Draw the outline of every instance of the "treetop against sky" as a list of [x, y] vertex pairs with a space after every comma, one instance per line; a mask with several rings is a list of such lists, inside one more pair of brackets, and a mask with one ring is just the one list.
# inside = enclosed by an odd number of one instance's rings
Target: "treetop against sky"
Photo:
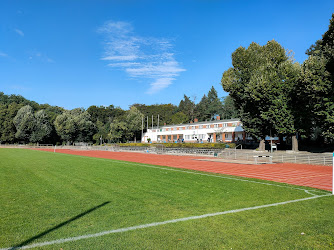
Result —
[[92, 1], [14, 1], [0, 1], [0, 90], [7, 94], [19, 94], [38, 103], [47, 103], [70, 109], [78, 107], [87, 108], [92, 105], [115, 105], [126, 109], [134, 103], [152, 104], [157, 103], [172, 103], [177, 105], [185, 94], [198, 102], [212, 85], [221, 97], [227, 95], [220, 86], [220, 80], [224, 71], [231, 67], [231, 54], [240, 46], [248, 47], [253, 41], [262, 45], [274, 39], [285, 48], [293, 51], [296, 61], [302, 63], [307, 57], [305, 52], [327, 29], [334, 7], [332, 0], [316, 1], [215, 1]]

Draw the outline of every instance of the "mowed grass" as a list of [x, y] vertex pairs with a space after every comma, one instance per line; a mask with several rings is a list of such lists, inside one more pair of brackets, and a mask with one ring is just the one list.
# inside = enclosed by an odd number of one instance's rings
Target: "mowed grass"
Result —
[[[181, 218], [269, 204], [299, 199], [312, 196], [298, 187], [262, 181], [250, 182], [243, 178], [228, 179], [221, 175], [207, 174], [203, 175], [199, 172], [103, 159], [21, 149], [0, 149], [0, 248], [31, 244], [96, 233], [116, 229]], [[93, 238], [45, 246], [40, 249], [220, 249], [224, 248], [243, 249], [265, 249], [310, 248], [332, 249], [334, 245], [334, 196], [327, 196], [315, 199], [282, 205], [157, 226], [101, 236]], [[300, 188], [309, 190], [315, 194], [323, 195], [329, 192], [307, 188]]]

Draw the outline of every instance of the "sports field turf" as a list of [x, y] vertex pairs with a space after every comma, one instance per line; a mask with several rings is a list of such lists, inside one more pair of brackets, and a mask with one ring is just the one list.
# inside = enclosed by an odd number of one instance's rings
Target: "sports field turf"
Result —
[[126, 162], [20, 149], [0, 149], [0, 248], [7, 248], [19, 246], [35, 246], [44, 249], [177, 249], [217, 249], [226, 248], [241, 249], [334, 248], [334, 197], [325, 191], [264, 181], [135, 163]]

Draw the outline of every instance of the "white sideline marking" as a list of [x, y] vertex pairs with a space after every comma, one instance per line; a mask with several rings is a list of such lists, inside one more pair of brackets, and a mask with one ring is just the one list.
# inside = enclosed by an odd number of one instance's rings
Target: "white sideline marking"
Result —
[[44, 246], [64, 243], [67, 242], [71, 242], [90, 238], [94, 238], [110, 234], [125, 232], [130, 231], [152, 227], [174, 223], [185, 221], [200, 219], [210, 217], [240, 212], [264, 208], [271, 207], [304, 201], [318, 198], [327, 196], [331, 196], [331, 193], [326, 195], [314, 196], [306, 198], [299, 199], [270, 204], [251, 207], [231, 210], [221, 212], [205, 214], [197, 216], [186, 217], [182, 218], [164, 221], [160, 222], [156, 222], [129, 227], [105, 231], [99, 233], [83, 235], [79, 236], [66, 238], [38, 243], [33, 244], [20, 247], [16, 247], [2, 248], [0, 250], [23, 249], [27, 249]]

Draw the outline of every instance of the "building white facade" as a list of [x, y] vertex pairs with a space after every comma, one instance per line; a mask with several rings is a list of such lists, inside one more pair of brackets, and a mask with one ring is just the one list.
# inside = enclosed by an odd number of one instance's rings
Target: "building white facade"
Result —
[[221, 120], [217, 116], [217, 120], [211, 121], [202, 122], [198, 122], [196, 118], [194, 122], [186, 124], [170, 125], [166, 125], [159, 127], [155, 127], [148, 129], [146, 133], [144, 133], [142, 138], [142, 142], [148, 142], [148, 138], [152, 142], [178, 142], [182, 141], [187, 142], [230, 142], [243, 141], [247, 139], [241, 124], [240, 120], [238, 119]]

